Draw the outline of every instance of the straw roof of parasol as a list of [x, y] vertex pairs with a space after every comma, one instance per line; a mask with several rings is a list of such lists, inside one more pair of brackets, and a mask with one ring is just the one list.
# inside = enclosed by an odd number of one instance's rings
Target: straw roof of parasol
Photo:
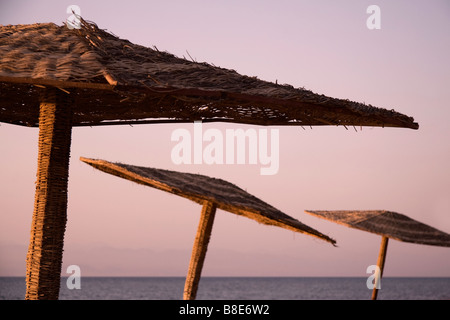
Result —
[[381, 243], [377, 263], [378, 270], [375, 270], [375, 281], [372, 293], [372, 300], [376, 300], [380, 286], [380, 280], [383, 274], [387, 251], [388, 243], [390, 238], [401, 241], [412, 243], [446, 247], [450, 247], [450, 235], [399, 213], [382, 210], [360, 211], [317, 211], [305, 210], [305, 212], [349, 227], [381, 235]]
[[73, 116], [72, 126], [86, 126], [164, 122], [218, 121], [260, 125], [329, 125], [399, 127], [418, 129], [418, 124], [410, 117], [397, 112], [347, 100], [329, 97], [300, 88], [268, 82], [252, 77], [240, 75], [235, 71], [177, 57], [169, 53], [131, 43], [99, 28], [93, 23], [82, 20], [81, 29], [71, 29], [51, 23], [0, 26], [0, 122], [29, 126], [38, 126], [39, 108], [39, 96], [45, 88], [56, 87], [71, 95]]
[[331, 243], [334, 245], [336, 241], [314, 229], [287, 215], [256, 197], [252, 195], [235, 185], [227, 181], [202, 175], [144, 167], [130, 165], [119, 163], [114, 163], [103, 160], [85, 158], [81, 157], [80, 160], [101, 171], [144, 185], [168, 192], [191, 200], [200, 204], [202, 204], [206, 201], [214, 203], [218, 209], [241, 215], [266, 225], [276, 226], [293, 231], [310, 235]]
[[408, 217], [408, 216], [399, 213], [383, 210], [361, 211], [314, 211], [306, 210], [305, 212], [349, 227], [373, 233], [400, 241], [412, 243], [437, 246], [450, 247], [450, 235], [437, 229]]

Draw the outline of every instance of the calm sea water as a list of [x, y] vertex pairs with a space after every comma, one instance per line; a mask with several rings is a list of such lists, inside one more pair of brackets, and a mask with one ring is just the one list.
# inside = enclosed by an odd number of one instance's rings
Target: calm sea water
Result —
[[[334, 278], [312, 277], [278, 278], [264, 277], [260, 278], [246, 277], [203, 277], [200, 282], [197, 300], [370, 300], [371, 292], [366, 285], [367, 278]], [[67, 289], [66, 278], [62, 279], [61, 283], [60, 300], [178, 300], [182, 298], [185, 278], [181, 277], [81, 277], [81, 289]], [[378, 296], [378, 300], [450, 300], [450, 278], [383, 278]], [[20, 277], [0, 277], [0, 300], [23, 300], [25, 293], [25, 279]]]

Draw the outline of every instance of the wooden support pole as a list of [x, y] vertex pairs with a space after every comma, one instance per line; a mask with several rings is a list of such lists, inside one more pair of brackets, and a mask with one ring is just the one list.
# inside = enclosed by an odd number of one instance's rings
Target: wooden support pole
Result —
[[203, 206], [200, 220], [192, 251], [190, 263], [186, 279], [183, 297], [184, 300], [195, 300], [203, 266], [212, 229], [216, 210], [216, 204], [206, 201]]
[[72, 125], [72, 115], [69, 102], [66, 94], [56, 89], [47, 89], [45, 96], [41, 99], [39, 122], [38, 162], [34, 210], [32, 220], [30, 240], [27, 256], [26, 291], [25, 300], [57, 300], [59, 295], [64, 236], [67, 218], [67, 193], [71, 139]]
[[377, 286], [379, 280], [380, 282], [383, 274], [387, 250], [388, 242], [389, 238], [384, 236], [382, 238], [379, 255], [378, 257], [377, 266], [379, 267], [380, 271], [379, 277], [375, 279], [375, 285], [373, 289], [372, 296], [372, 300], [376, 300], [377, 298], [378, 291]]

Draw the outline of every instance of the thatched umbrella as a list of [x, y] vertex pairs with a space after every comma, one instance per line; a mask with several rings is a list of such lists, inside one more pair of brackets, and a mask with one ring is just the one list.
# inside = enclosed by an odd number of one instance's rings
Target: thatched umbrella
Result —
[[398, 127], [417, 129], [418, 125], [412, 118], [397, 112], [350, 101], [328, 97], [286, 85], [280, 85], [241, 75], [234, 71], [175, 57], [168, 53], [134, 44], [100, 29], [94, 24], [82, 20], [81, 29], [71, 29], [51, 23], [0, 26], [0, 122], [39, 128], [38, 168], [35, 204], [27, 263], [27, 299], [54, 299], [58, 297], [64, 233], [66, 222], [68, 173], [72, 127], [148, 123], [174, 123], [199, 121], [208, 122], [216, 121], [260, 125], [324, 125]]
[[144, 185], [168, 192], [191, 200], [203, 206], [200, 220], [194, 244], [184, 291], [184, 299], [195, 299], [203, 265], [213, 225], [216, 209], [220, 209], [252, 219], [262, 224], [276, 226], [293, 231], [309, 235], [331, 243], [335, 245], [336, 241], [314, 229], [285, 214], [235, 185], [227, 181], [202, 175], [144, 167], [109, 162], [104, 160], [82, 158], [80, 160], [104, 172]]
[[[382, 210], [362, 211], [317, 211], [305, 210], [305, 212], [349, 227], [377, 234], [382, 236], [381, 245], [377, 263], [380, 270], [379, 280], [382, 276], [385, 262], [389, 238], [405, 242], [420, 244], [446, 247], [450, 247], [450, 235], [413, 219], [405, 215], [394, 212]], [[377, 286], [373, 287], [372, 300], [376, 300], [378, 292]]]

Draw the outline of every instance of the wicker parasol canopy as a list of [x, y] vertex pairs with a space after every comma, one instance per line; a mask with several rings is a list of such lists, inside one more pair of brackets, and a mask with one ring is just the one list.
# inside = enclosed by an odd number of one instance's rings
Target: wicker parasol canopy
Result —
[[363, 211], [314, 211], [306, 210], [307, 213], [350, 227], [380, 235], [400, 241], [428, 245], [450, 247], [450, 235], [413, 219], [405, 215], [394, 212], [381, 210]]
[[335, 246], [335, 240], [285, 214], [231, 183], [223, 180], [197, 174], [186, 173], [110, 162], [103, 160], [85, 158], [81, 157], [80, 160], [102, 171], [134, 182], [161, 190], [195, 201], [203, 206], [198, 228], [194, 243], [183, 296], [184, 300], [193, 300], [196, 296], [215, 217], [216, 209], [221, 209], [238, 215], [242, 215], [263, 224], [276, 226], [297, 232], [313, 236], [331, 243]]
[[205, 201], [216, 203], [217, 208], [226, 211], [252, 219], [263, 224], [276, 226], [293, 231], [310, 235], [334, 244], [336, 241], [314, 229], [287, 215], [256, 197], [252, 195], [235, 185], [227, 181], [202, 175], [145, 167], [136, 166], [118, 163], [112, 163], [104, 160], [92, 159], [81, 157], [80, 160], [99, 170], [131, 181], [161, 190], [186, 198], [203, 205]]
[[446, 247], [450, 247], [450, 235], [427, 225], [410, 218], [405, 215], [394, 212], [382, 210], [362, 211], [315, 211], [305, 210], [305, 212], [346, 226], [357, 229], [381, 235], [382, 239], [377, 264], [378, 269], [375, 273], [375, 283], [372, 293], [372, 300], [377, 300], [378, 292], [381, 287], [380, 282], [383, 273], [386, 257], [389, 238], [412, 243]]
[[164, 122], [192, 122], [196, 120], [207, 122], [217, 121], [261, 125], [297, 125], [306, 126], [329, 125], [399, 127], [418, 129], [418, 125], [412, 118], [397, 112], [347, 100], [328, 97], [300, 88], [263, 81], [253, 77], [240, 75], [235, 71], [176, 57], [169, 53], [131, 43], [101, 29], [93, 23], [82, 20], [81, 29], [71, 29], [51, 23], [0, 26], [0, 122], [29, 126], [38, 126], [40, 93], [47, 87], [56, 87], [70, 94], [73, 114], [72, 126], [86, 126]]

